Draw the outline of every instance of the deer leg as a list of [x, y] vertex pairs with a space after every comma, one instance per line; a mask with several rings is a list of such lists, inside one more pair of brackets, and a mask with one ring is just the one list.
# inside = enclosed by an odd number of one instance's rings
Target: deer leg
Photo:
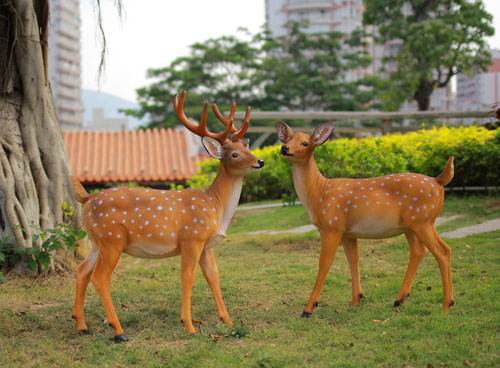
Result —
[[432, 224], [425, 224], [412, 229], [416, 234], [419, 239], [429, 250], [435, 258], [439, 266], [442, 279], [444, 299], [443, 300], [443, 310], [446, 314], [453, 304], [453, 300], [451, 280], [451, 272], [450, 268], [451, 262], [451, 249], [442, 242], [440, 243], [439, 238]]
[[351, 274], [352, 290], [352, 299], [350, 303], [352, 305], [359, 305], [360, 300], [363, 296], [361, 289], [360, 279], [359, 264], [359, 248], [358, 244], [357, 239], [343, 237], [342, 241], [344, 252], [349, 264]]
[[181, 320], [187, 333], [192, 334], [196, 334], [192, 319], [192, 312], [191, 308], [192, 302], [192, 289], [194, 284], [195, 278], [196, 265], [198, 264], [203, 248], [200, 244], [190, 243], [185, 243], [181, 245], [181, 275], [182, 291], [181, 314]]
[[214, 254], [212, 249], [205, 249], [202, 254], [200, 260], [200, 264], [205, 278], [208, 284], [211, 289], [215, 302], [220, 320], [224, 322], [228, 327], [232, 326], [232, 322], [230, 318], [223, 299], [222, 293], [220, 288], [219, 273]]
[[117, 315], [113, 304], [110, 290], [110, 286], [112, 273], [117, 264], [123, 249], [122, 244], [107, 242], [104, 246], [100, 246], [98, 258], [93, 272], [91, 276], [91, 280], [95, 287], [95, 288], [101, 299], [105, 312], [106, 319], [109, 325], [113, 327], [115, 334], [114, 338], [115, 342], [123, 342], [128, 340], [124, 333], [123, 329]]
[[333, 262], [338, 246], [342, 237], [342, 234], [337, 232], [331, 232], [327, 233], [325, 232], [321, 234], [321, 247], [319, 263], [319, 268], [315, 284], [307, 305], [301, 316], [307, 318], [311, 316], [314, 308], [317, 304], [324, 282]]
[[435, 228], [434, 229], [435, 235], [437, 239], [441, 249], [447, 259], [448, 273], [447, 272], [448, 278], [448, 282], [450, 286], [451, 300], [449, 307], [453, 306], [454, 304], [454, 293], [452, 281], [451, 270], [451, 256], [452, 252], [450, 247], [441, 239]]
[[89, 333], [84, 317], [84, 303], [87, 287], [98, 256], [98, 248], [93, 248], [87, 259], [78, 266], [76, 276], [76, 288], [74, 305], [72, 311], [72, 317], [76, 322], [76, 327], [79, 332], [83, 334]]
[[397, 299], [394, 303], [394, 307], [401, 305], [409, 295], [411, 289], [412, 283], [415, 277], [417, 269], [423, 258], [427, 254], [427, 249], [419, 240], [415, 233], [409, 231], [405, 233], [408, 242], [410, 246], [410, 255], [409, 260], [403, 282], [399, 291]]

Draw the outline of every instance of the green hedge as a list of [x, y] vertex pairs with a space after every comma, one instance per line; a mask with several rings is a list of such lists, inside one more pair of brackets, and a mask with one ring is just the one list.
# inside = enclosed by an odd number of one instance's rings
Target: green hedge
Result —
[[[443, 127], [403, 134], [397, 134], [359, 139], [353, 138], [343, 138], [330, 141], [316, 149], [315, 156], [321, 172], [328, 177], [345, 177], [360, 178], [376, 176], [399, 172], [417, 172], [432, 176], [438, 175], [442, 170], [449, 156], [455, 156], [455, 178], [448, 186], [500, 186], [500, 129], [495, 131], [476, 126], [455, 128]], [[279, 155], [279, 145], [253, 150], [256, 156], [265, 161], [265, 167], [247, 177], [242, 194], [242, 201], [284, 198], [293, 194], [293, 187], [290, 164]], [[200, 188], [210, 184], [218, 168], [218, 161], [208, 160], [201, 163], [198, 174], [188, 182], [189, 186]]]

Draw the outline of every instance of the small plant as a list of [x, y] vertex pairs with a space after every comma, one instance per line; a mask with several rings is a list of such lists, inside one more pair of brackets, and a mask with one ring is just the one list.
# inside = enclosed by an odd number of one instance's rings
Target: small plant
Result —
[[[53, 256], [56, 251], [61, 249], [70, 250], [74, 249], [77, 242], [85, 237], [86, 233], [83, 229], [75, 227], [68, 223], [60, 223], [54, 228], [36, 232], [33, 236], [33, 243], [38, 243], [39, 246], [28, 248], [20, 247], [16, 246], [14, 239], [7, 237], [0, 238], [0, 269], [10, 269], [19, 263], [24, 261], [30, 270], [37, 273], [41, 273], [49, 267]], [[74, 210], [69, 204], [64, 203], [62, 207], [65, 219], [71, 219], [74, 215]], [[0, 272], [0, 283], [4, 280], [5, 276]]]
[[240, 339], [248, 335], [249, 334], [249, 330], [247, 326], [240, 320], [234, 324], [231, 328], [229, 332], [229, 336]]
[[34, 235], [34, 241], [41, 240], [41, 244], [40, 247], [34, 248], [24, 248], [27, 256], [27, 264], [29, 269], [35, 272], [41, 272], [47, 269], [50, 264], [52, 255], [54, 252], [60, 249], [70, 250], [74, 249], [77, 242], [86, 236], [86, 232], [82, 229], [74, 227], [64, 223], [56, 225], [56, 227]]

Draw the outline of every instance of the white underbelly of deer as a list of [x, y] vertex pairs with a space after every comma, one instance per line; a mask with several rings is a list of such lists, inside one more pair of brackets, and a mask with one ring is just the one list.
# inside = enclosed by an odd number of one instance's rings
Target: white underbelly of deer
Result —
[[158, 258], [165, 258], [175, 256], [179, 254], [179, 249], [176, 243], [153, 243], [137, 242], [129, 244], [127, 248], [125, 249], [125, 253], [136, 257], [143, 258], [149, 258], [153, 259]]
[[401, 226], [397, 218], [385, 217], [371, 217], [358, 220], [346, 228], [345, 234], [353, 237], [360, 238], [373, 239], [390, 237], [402, 234], [404, 230]]

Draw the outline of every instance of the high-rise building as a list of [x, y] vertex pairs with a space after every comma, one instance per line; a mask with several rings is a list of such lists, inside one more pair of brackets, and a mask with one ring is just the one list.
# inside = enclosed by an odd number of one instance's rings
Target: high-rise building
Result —
[[[348, 35], [358, 28], [362, 27], [362, 20], [364, 7], [363, 0], [266, 0], [266, 24], [268, 31], [275, 37], [285, 36], [287, 32], [287, 23], [292, 22], [303, 22], [308, 25], [303, 30], [308, 33], [315, 33], [338, 32]], [[367, 68], [359, 68], [348, 71], [344, 77], [348, 81], [356, 80], [362, 77], [373, 73], [372, 64]], [[376, 51], [381, 52], [370, 45], [366, 51], [371, 54]]]
[[70, 130], [82, 128], [82, 114], [83, 110], [81, 98], [81, 73], [80, 50], [80, 19], [79, 0], [50, 0], [49, 37], [49, 54], [48, 56], [49, 76], [52, 92], [59, 121], [64, 130]]
[[[266, 0], [266, 27], [273, 36], [278, 37], [286, 35], [287, 31], [286, 24], [291, 21], [307, 22], [308, 26], [304, 31], [310, 33], [318, 33], [334, 31], [349, 34], [355, 30], [363, 27], [363, 19], [364, 5], [363, 0]], [[372, 63], [367, 67], [349, 71], [343, 78], [348, 81], [355, 80], [365, 76], [383, 73], [387, 75], [395, 70], [396, 66], [395, 62], [388, 62], [384, 59], [396, 55], [401, 45], [400, 41], [390, 41], [382, 45], [376, 43], [370, 39], [365, 51], [372, 57]], [[450, 86], [440, 89], [436, 89], [431, 97], [431, 110], [447, 110], [453, 108], [455, 98], [453, 90]], [[416, 110], [416, 103], [410, 102], [402, 105], [401, 110]], [[368, 33], [373, 27], [365, 28]], [[409, 7], [403, 11], [410, 11]]]
[[266, 0], [266, 19], [267, 27], [273, 36], [279, 37], [285, 35], [287, 31], [286, 24], [291, 21], [307, 21], [309, 26], [305, 31], [311, 33], [319, 33], [337, 31], [343, 33], [349, 34], [358, 27], [362, 25], [363, 7], [363, 0]]
[[470, 76], [463, 74], [459, 74], [457, 77], [457, 106], [463, 111], [489, 109], [495, 104], [500, 102], [500, 50], [493, 50], [492, 54], [493, 58], [492, 62], [488, 68], [487, 71]]

